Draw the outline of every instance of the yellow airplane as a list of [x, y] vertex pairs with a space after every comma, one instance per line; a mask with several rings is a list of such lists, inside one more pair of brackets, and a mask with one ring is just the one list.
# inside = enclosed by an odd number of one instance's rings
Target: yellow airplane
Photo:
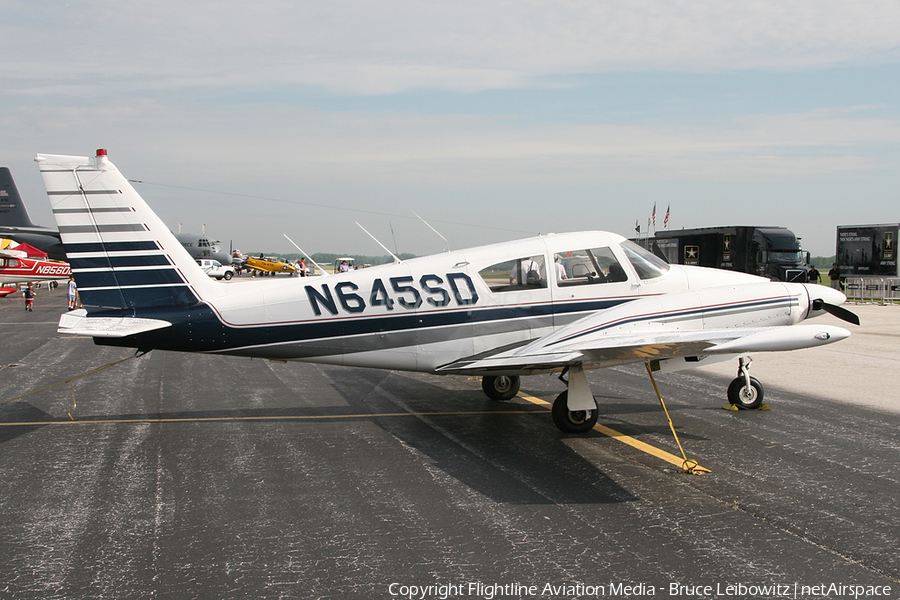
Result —
[[261, 258], [247, 258], [244, 262], [244, 267], [254, 269], [259, 271], [275, 273], [287, 273], [291, 274], [296, 270], [295, 266], [287, 263]]

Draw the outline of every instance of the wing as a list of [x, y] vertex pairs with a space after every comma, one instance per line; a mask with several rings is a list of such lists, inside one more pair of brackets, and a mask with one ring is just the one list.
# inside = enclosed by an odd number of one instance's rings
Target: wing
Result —
[[440, 368], [439, 372], [450, 373], [488, 374], [492, 373], [525, 374], [556, 370], [579, 363], [588, 369], [638, 362], [678, 360], [685, 366], [695, 366], [706, 357], [741, 355], [754, 352], [795, 350], [831, 343], [848, 337], [850, 332], [839, 327], [823, 325], [792, 325], [802, 319], [798, 294], [786, 293], [783, 284], [761, 283], [673, 294], [638, 300], [587, 316], [537, 340], [520, 347], [456, 361]]

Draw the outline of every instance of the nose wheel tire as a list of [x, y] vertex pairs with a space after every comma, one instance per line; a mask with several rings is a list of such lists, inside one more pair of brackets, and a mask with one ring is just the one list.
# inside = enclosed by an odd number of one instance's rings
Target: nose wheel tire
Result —
[[564, 391], [557, 397], [552, 406], [552, 418], [555, 425], [564, 433], [583, 433], [591, 430], [597, 422], [598, 418], [598, 411], [596, 407], [592, 410], [586, 410], [570, 411], [568, 407], [568, 392]]
[[482, 378], [482, 385], [484, 393], [491, 399], [499, 401], [508, 400], [516, 396], [520, 387], [520, 376], [513, 376], [502, 375], [498, 376], [486, 376]]
[[750, 376], [750, 388], [747, 387], [745, 377], [739, 376], [732, 381], [728, 387], [727, 395], [730, 403], [741, 409], [757, 409], [762, 405], [764, 394], [764, 390], [762, 384], [756, 379]]

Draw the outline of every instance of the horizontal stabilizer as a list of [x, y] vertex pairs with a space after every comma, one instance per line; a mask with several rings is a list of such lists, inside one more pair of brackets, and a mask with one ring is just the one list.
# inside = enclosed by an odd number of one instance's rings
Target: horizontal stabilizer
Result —
[[85, 310], [82, 309], [62, 314], [59, 322], [58, 333], [63, 333], [105, 338], [120, 338], [167, 327], [172, 325], [169, 321], [154, 319], [126, 317], [88, 317]]

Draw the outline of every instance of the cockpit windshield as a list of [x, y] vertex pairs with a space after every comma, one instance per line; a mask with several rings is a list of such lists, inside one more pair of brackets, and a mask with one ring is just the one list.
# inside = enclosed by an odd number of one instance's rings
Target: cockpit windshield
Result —
[[798, 251], [768, 251], [768, 261], [781, 264], [797, 265], [803, 262], [802, 252]]
[[652, 279], [664, 275], [669, 269], [669, 265], [663, 260], [645, 249], [630, 241], [625, 240], [621, 245], [622, 248], [641, 280]]

